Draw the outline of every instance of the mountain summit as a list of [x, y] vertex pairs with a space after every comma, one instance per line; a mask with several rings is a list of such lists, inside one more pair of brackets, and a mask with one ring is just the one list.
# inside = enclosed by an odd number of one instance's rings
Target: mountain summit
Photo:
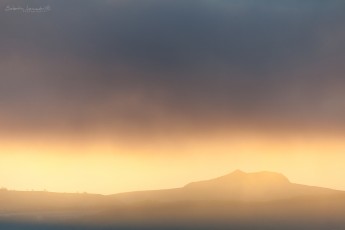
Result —
[[265, 171], [252, 173], [247, 173], [240, 170], [237, 170], [231, 173], [214, 179], [190, 183], [181, 188], [173, 189], [148, 191], [134, 192], [113, 195], [118, 199], [126, 202], [149, 201], [169, 202], [180, 201], [213, 201], [217, 200], [240, 201], [267, 201], [292, 198], [294, 197], [310, 195], [324, 195], [338, 193], [339, 191], [328, 189], [291, 183], [287, 177], [279, 173]]
[[269, 187], [286, 186], [290, 184], [288, 178], [281, 174], [277, 173], [264, 171], [255, 173], [246, 173], [240, 170], [236, 170], [236, 171], [221, 177], [215, 179], [204, 181], [191, 183], [185, 186], [185, 188], [198, 188], [202, 189], [215, 188], [222, 188], [224, 189], [229, 188], [249, 186], [248, 190], [258, 186], [265, 187]]

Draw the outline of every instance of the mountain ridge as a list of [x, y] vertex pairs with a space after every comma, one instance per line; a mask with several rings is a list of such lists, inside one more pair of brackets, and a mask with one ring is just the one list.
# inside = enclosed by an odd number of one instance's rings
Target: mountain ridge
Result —
[[67, 193], [43, 192], [31, 192], [4, 190], [0, 190], [0, 205], [4, 207], [9, 207], [13, 206], [17, 207], [34, 205], [34, 200], [43, 207], [49, 204], [49, 200], [53, 204], [75, 205], [80, 203], [83, 205], [91, 205], [102, 204], [102, 206], [110, 202], [110, 204], [144, 202], [148, 201], [159, 202], [194, 201], [264, 201], [270, 201], [286, 199], [302, 196], [315, 196], [322, 195], [345, 194], [345, 191], [313, 186], [292, 183], [287, 177], [280, 173], [264, 171], [249, 173], [240, 170], [236, 170], [225, 175], [211, 179], [193, 182], [187, 184], [178, 188], [154, 190], [135, 191], [108, 195]]
[[203, 230], [210, 229], [314, 229], [330, 230], [330, 224], [336, 227], [331, 229], [344, 229], [345, 223], [344, 217], [345, 209], [345, 191], [341, 191], [292, 183], [283, 174], [264, 171], [253, 173], [248, 173], [238, 170], [223, 176], [208, 180], [190, 183], [180, 188], [149, 191], [141, 191], [108, 195], [38, 192], [25, 192], [4, 190], [0, 191], [0, 229], [38, 229], [47, 230], [66, 229], [75, 230], [76, 226], [80, 229], [96, 230], [101, 228], [106, 230], [119, 229], [199, 229]]
[[159, 190], [138, 191], [115, 194], [110, 196], [122, 202], [134, 202], [155, 201], [164, 202], [187, 201], [212, 201], [216, 200], [237, 201], [267, 201], [285, 199], [301, 196], [314, 195], [330, 195], [340, 193], [345, 193], [343, 191], [326, 188], [298, 184], [290, 182], [290, 181], [287, 177], [280, 173], [265, 171], [251, 173], [247, 173], [240, 170], [235, 170], [234, 172], [212, 179], [188, 183], [184, 186], [179, 188]]

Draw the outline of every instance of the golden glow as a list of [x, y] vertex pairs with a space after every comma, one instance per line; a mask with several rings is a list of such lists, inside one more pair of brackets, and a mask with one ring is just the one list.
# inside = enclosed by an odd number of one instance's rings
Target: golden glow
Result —
[[311, 138], [293, 137], [273, 137], [241, 134], [241, 135], [212, 138], [185, 139], [173, 143], [161, 141], [153, 144], [126, 146], [108, 141], [91, 141], [57, 142], [47, 140], [43, 143], [35, 141], [2, 141], [0, 149], [0, 185], [15, 190], [44, 190], [60, 192], [83, 192], [109, 194], [127, 191], [179, 187], [189, 182], [194, 181], [208, 179], [226, 174], [236, 169], [241, 169], [248, 172], [266, 170], [280, 172], [284, 174], [293, 182], [311, 185], [315, 185], [345, 190], [345, 181], [341, 178], [345, 176], [343, 165], [345, 161], [345, 141], [340, 138], [315, 137]]

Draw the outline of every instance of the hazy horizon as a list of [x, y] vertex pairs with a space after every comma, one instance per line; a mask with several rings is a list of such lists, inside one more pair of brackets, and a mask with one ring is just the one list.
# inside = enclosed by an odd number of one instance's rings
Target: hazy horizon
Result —
[[342, 229], [345, 224], [343, 216], [345, 209], [345, 191], [340, 191], [317, 187], [295, 184], [282, 174], [268, 171], [249, 173], [237, 170], [231, 173], [213, 179], [189, 183], [182, 188], [163, 190], [130, 192], [106, 196], [82, 193], [76, 194], [41, 192], [21, 192], [0, 190], [0, 228], [8, 230], [22, 229], [37, 230], [47, 230], [64, 229], [68, 230], [83, 229], [91, 230], [96, 229], [112, 230], [119, 229], [204, 229], [318, 229], [322, 230], [335, 229]]
[[102, 195], [106, 196], [110, 195], [125, 194], [134, 192], [157, 191], [162, 191], [174, 189], [180, 189], [185, 187], [192, 183], [199, 183], [216, 180], [226, 176], [234, 174], [238, 172], [249, 175], [253, 175], [263, 173], [269, 173], [281, 175], [282, 177], [287, 179], [290, 182], [288, 183], [319, 188], [333, 189], [336, 191], [341, 191], [345, 192], [345, 190], [337, 189], [338, 188], [325, 187], [315, 184], [305, 184], [290, 180], [290, 178], [283, 174], [278, 172], [274, 172], [266, 170], [248, 172], [240, 169], [235, 169], [237, 170], [230, 171], [225, 174], [216, 176], [211, 178], [202, 178], [198, 180], [190, 181], [178, 186], [172, 187], [149, 188], [146, 188], [138, 190], [119, 191], [119, 192], [116, 191], [108, 193], [91, 193], [87, 191], [77, 191], [79, 190], [73, 191], [53, 191], [45, 189], [39, 190], [32, 189], [20, 190], [12, 189], [5, 186], [0, 187], [0, 191], [7, 192], [5, 191], [12, 192], [44, 192], [51, 193], [74, 194], [81, 194], [98, 195]]

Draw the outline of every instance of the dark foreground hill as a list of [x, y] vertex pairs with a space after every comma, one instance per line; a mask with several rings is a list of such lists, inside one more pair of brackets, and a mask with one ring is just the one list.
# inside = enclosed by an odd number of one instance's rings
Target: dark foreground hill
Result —
[[4, 191], [0, 193], [0, 229], [48, 230], [63, 229], [69, 230], [98, 229], [172, 229], [266, 229], [322, 229], [326, 230], [337, 229], [345, 229], [345, 196], [344, 192], [328, 189], [294, 184], [281, 174], [267, 172], [253, 173], [236, 172], [211, 180], [192, 183], [178, 189], [127, 193], [108, 196], [81, 194], [36, 193]]

